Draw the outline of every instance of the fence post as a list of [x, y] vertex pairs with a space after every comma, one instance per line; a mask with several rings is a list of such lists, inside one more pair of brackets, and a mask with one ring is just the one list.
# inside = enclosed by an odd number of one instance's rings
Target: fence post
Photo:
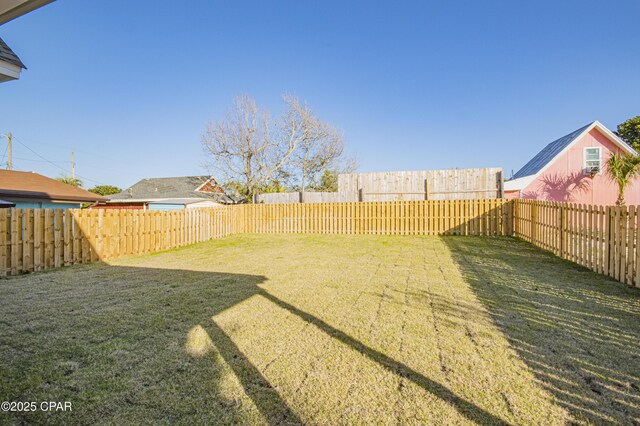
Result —
[[511, 236], [517, 236], [518, 226], [518, 216], [517, 212], [518, 206], [518, 199], [513, 199], [512, 202], [512, 212], [511, 217], [512, 215], [511, 221], [512, 219], [511, 232]]
[[637, 212], [637, 218], [635, 231], [636, 231], [636, 259], [635, 266], [636, 264], [635, 277], [635, 286], [640, 288], [640, 209]]
[[610, 263], [611, 251], [611, 212], [612, 206], [606, 206], [605, 223], [605, 256], [603, 264], [604, 268], [604, 272], [606, 275], [610, 275], [610, 269], [611, 261]]
[[9, 261], [10, 255], [10, 250], [11, 246], [9, 245], [10, 237], [11, 213], [14, 209], [0, 209], [0, 276], [7, 276], [9, 273], [10, 265]]
[[13, 208], [12, 210], [11, 221], [11, 274], [16, 275], [22, 272], [21, 269], [21, 243], [20, 238], [22, 209]]
[[534, 200], [531, 205], [531, 241], [535, 246], [537, 243], [537, 230], [538, 208], [538, 201]]
[[565, 256], [565, 239], [566, 217], [565, 208], [563, 204], [558, 204], [559, 207], [558, 212], [559, 216], [558, 239], [558, 244], [559, 250], [558, 248], [559, 257], [564, 258]]
[[636, 223], [636, 207], [632, 205], [628, 207], [627, 238], [625, 243], [626, 249], [626, 278], [624, 282], [629, 285], [633, 285], [634, 277], [634, 266], [635, 254], [634, 250], [635, 242], [635, 238], [637, 230]]

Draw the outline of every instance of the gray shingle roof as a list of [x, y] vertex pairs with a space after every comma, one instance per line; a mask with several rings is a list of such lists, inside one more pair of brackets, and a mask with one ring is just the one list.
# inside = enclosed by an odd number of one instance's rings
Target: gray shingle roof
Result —
[[562, 150], [570, 144], [586, 129], [594, 123], [590, 123], [550, 143], [520, 169], [512, 178], [516, 179], [536, 174], [558, 155]]
[[0, 60], [7, 62], [20, 67], [26, 70], [26, 67], [18, 57], [0, 37]]
[[201, 192], [195, 190], [212, 177], [208, 176], [185, 176], [181, 177], [153, 178], [143, 179], [121, 193], [106, 197], [112, 200], [149, 200], [149, 201], [161, 199], [208, 199], [222, 203], [234, 203], [234, 199], [225, 194], [221, 193]]

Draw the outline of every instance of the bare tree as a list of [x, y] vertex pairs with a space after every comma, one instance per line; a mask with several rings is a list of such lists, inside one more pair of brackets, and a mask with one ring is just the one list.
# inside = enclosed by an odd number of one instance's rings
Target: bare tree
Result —
[[291, 174], [297, 178], [299, 187], [302, 192], [308, 187], [318, 184], [325, 172], [335, 172], [342, 167], [341, 161], [344, 153], [344, 144], [342, 134], [331, 125], [320, 120], [308, 106], [299, 102], [297, 98], [289, 95], [284, 98], [288, 106], [288, 117], [293, 122], [297, 122], [300, 130], [300, 139], [297, 146], [292, 155], [288, 168]]
[[253, 99], [245, 94], [234, 99], [232, 106], [223, 122], [210, 122], [202, 138], [202, 145], [213, 169], [242, 195], [251, 197], [258, 191], [269, 191], [275, 188], [280, 188], [293, 178], [304, 192], [305, 187], [318, 183], [325, 172], [337, 173], [345, 168], [350, 169], [355, 162], [344, 161], [344, 147], [342, 135], [331, 125], [320, 120], [307, 105], [301, 103], [293, 96], [288, 95], [282, 96], [287, 109], [282, 116], [272, 122], [267, 111], [258, 107]]
[[233, 181], [241, 194], [250, 198], [262, 186], [266, 184], [283, 169], [302, 137], [299, 121], [289, 112], [273, 126], [267, 110], [259, 108], [251, 97], [244, 94], [235, 98], [232, 106], [223, 122], [210, 122], [201, 138], [202, 146], [209, 158], [209, 165], [228, 182]]

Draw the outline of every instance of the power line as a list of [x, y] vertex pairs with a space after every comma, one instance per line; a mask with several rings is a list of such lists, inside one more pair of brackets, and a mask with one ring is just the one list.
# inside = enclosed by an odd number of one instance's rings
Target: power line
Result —
[[[46, 145], [55, 147], [62, 148], [69, 150], [75, 150], [76, 152], [86, 154], [92, 156], [96, 156], [98, 155], [102, 157], [106, 157], [110, 158], [114, 160], [122, 161], [122, 158], [117, 157], [112, 154], [105, 152], [98, 153], [88, 150], [82, 148], [80, 149], [75, 148], [76, 144], [66, 145], [54, 143], [47, 142]], [[0, 138], [6, 137], [6, 134], [0, 134]], [[37, 143], [34, 145], [45, 145], [41, 144]]]
[[[71, 171], [60, 166], [55, 162], [48, 159], [38, 153], [22, 142], [14, 136], [13, 139], [21, 145], [43, 160], [43, 161], [52, 165], [63, 171], [67, 176]], [[83, 180], [95, 183], [102, 185], [107, 185], [103, 182], [102, 182], [87, 178], [83, 176], [77, 174], [75, 175]]]
[[15, 140], [24, 147], [26, 148], [34, 154], [39, 157], [45, 162], [49, 163], [62, 170], [63, 171], [67, 172], [69, 171], [64, 169], [64, 168], [49, 160], [32, 149], [18, 139], [14, 137], [13, 139]]
[[43, 162], [62, 163], [67, 163], [67, 161], [56, 161], [50, 160], [52, 161], [46, 160], [36, 160], [27, 158], [17, 157], [14, 156], [13, 158], [30, 162]]
[[5, 157], [8, 151], [8, 144], [5, 148], [4, 155], [3, 153], [2, 160], [0, 160], [0, 164], [3, 164], [4, 162]]

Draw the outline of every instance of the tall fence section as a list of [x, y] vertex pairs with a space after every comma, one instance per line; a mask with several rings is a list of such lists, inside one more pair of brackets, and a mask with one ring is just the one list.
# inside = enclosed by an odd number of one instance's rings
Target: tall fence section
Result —
[[295, 192], [259, 194], [255, 202], [269, 204], [298, 203], [397, 201], [447, 200], [482, 199], [503, 198], [503, 174], [501, 168], [475, 168], [469, 169], [381, 172], [353, 174], [339, 174], [338, 179], [338, 192]]
[[164, 250], [239, 233], [277, 234], [286, 233], [505, 236], [518, 237], [559, 256], [625, 283], [640, 287], [640, 207], [596, 206], [526, 200], [474, 199], [470, 200], [445, 200], [273, 204], [252, 204], [203, 209], [164, 211], [105, 210], [0, 209], [0, 277], [51, 268]]

